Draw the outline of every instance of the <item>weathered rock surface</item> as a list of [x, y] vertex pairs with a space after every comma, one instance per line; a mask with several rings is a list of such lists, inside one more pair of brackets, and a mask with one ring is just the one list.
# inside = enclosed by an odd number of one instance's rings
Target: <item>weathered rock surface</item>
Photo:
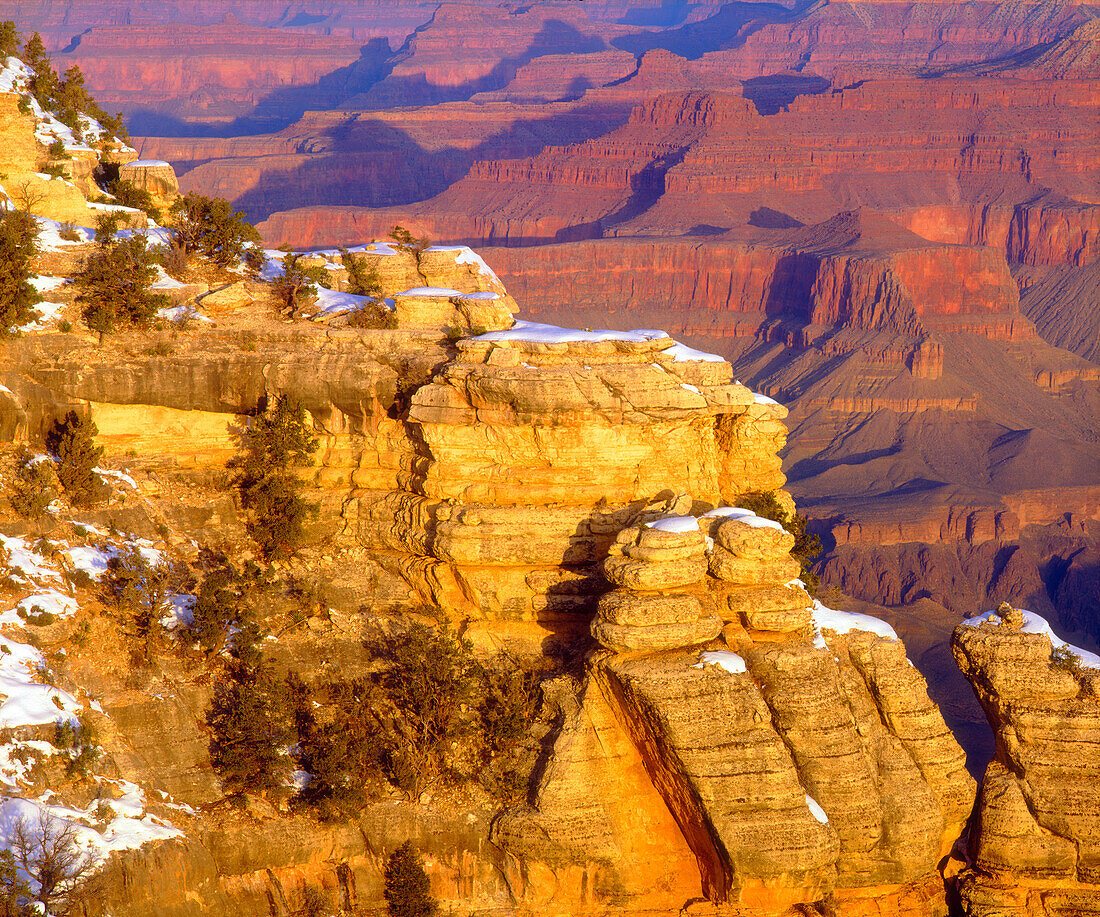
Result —
[[960, 894], [969, 916], [982, 917], [989, 915], [1094, 914], [1100, 906], [1100, 809], [1095, 790], [1098, 777], [1100, 732], [1099, 669], [1057, 662], [1049, 635], [1024, 625], [1024, 614], [1003, 604], [999, 614], [979, 626], [967, 621], [956, 629], [952, 645], [957, 663], [977, 694], [996, 735], [997, 751], [984, 776], [969, 843], [971, 862], [959, 877]]
[[[677, 828], [668, 844], [710, 901], [729, 904], [736, 913], [775, 914], [830, 898], [843, 913], [943, 914], [946, 906], [934, 891], [937, 860], [951, 849], [969, 811], [974, 785], [961, 766], [963, 757], [896, 638], [837, 627], [832, 619], [813, 640], [809, 599], [799, 586], [763, 582], [792, 575], [772, 569], [794, 542], [788, 534], [744, 510], [731, 516], [655, 518], [621, 530], [602, 569], [613, 589], [601, 598], [591, 633], [606, 650], [590, 658], [580, 705], [563, 710], [565, 721], [530, 811], [509, 812], [496, 821], [494, 836], [509, 857], [527, 863], [569, 856], [589, 861], [608, 858], [602, 882], [619, 890], [629, 908], [671, 913], [682, 905], [683, 888], [655, 884], [637, 839], [625, 836], [617, 804], [625, 792], [652, 808], [665, 838], [670, 814]], [[602, 773], [607, 754], [626, 740], [640, 756], [646, 778], [625, 788]], [[788, 612], [771, 626], [765, 613], [779, 606]], [[535, 894], [537, 871], [529, 865], [528, 894]], [[737, 567], [714, 563], [715, 556], [741, 559]], [[560, 806], [563, 799], [576, 801], [582, 812]], [[694, 855], [694, 864], [680, 853], [686, 846]]]
[[119, 169], [119, 179], [130, 182], [135, 188], [148, 192], [156, 205], [163, 207], [169, 207], [179, 194], [179, 184], [174, 169], [168, 162], [153, 160], [135, 160], [121, 165]]

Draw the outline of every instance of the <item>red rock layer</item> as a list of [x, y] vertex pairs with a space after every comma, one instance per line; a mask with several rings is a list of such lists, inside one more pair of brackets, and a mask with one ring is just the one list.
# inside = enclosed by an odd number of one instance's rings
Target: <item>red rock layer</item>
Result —
[[[1100, 159], [1093, 129], [1100, 106], [1100, 81], [1054, 82], [945, 78], [870, 82], [842, 91], [798, 97], [786, 110], [763, 116], [752, 101], [735, 94], [687, 92], [663, 95], [635, 108], [626, 124], [604, 136], [567, 146], [550, 145], [529, 158], [490, 157], [474, 164], [468, 175], [428, 202], [378, 216], [379, 222], [415, 220], [441, 237], [484, 243], [528, 244], [626, 234], [679, 234], [736, 227], [814, 223], [855, 204], [914, 214], [909, 225], [936, 240], [1002, 245], [1014, 262], [1083, 264], [1095, 258], [1097, 210], [1087, 203], [1100, 175]], [[352, 213], [323, 221], [328, 233], [313, 233], [308, 213], [282, 214], [268, 234], [320, 244], [351, 236], [351, 225], [365, 216]], [[992, 195], [1000, 202], [989, 211], [981, 209]]]

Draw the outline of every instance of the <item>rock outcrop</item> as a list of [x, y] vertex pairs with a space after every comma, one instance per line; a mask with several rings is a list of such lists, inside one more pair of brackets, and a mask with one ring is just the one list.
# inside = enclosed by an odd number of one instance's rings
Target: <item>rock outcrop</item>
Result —
[[[668, 913], [682, 906], [684, 891], [696, 885], [710, 902], [731, 904], [736, 913], [773, 914], [828, 899], [844, 914], [944, 914], [935, 865], [951, 848], [968, 814], [973, 790], [959, 751], [901, 645], [881, 621], [836, 613], [813, 603], [793, 577], [799, 567], [787, 554], [794, 540], [778, 526], [740, 509], [716, 509], [700, 517], [643, 515], [640, 523], [621, 530], [602, 568], [612, 590], [603, 595], [591, 632], [604, 649], [590, 658], [579, 702], [562, 708], [564, 722], [530, 810], [509, 812], [496, 821], [493, 835], [506, 852], [510, 876], [524, 901], [541, 901], [577, 883], [576, 875], [551, 863], [586, 863], [597, 888], [613, 889], [628, 908]], [[653, 843], [660, 842], [671, 868], [653, 869]], [[625, 783], [607, 772], [609, 756], [620, 764]], [[634, 815], [624, 812], [624, 796], [634, 803]]]
[[134, 187], [148, 193], [156, 205], [166, 208], [172, 204], [179, 194], [179, 184], [174, 169], [168, 162], [160, 160], [132, 160], [121, 165], [119, 169], [119, 179], [130, 182]]
[[[85, 126], [90, 135], [79, 143], [69, 128], [34, 102], [27, 88], [29, 70], [14, 57], [0, 62], [5, 91], [0, 91], [0, 134], [4, 139], [4, 148], [0, 153], [0, 170], [4, 175], [2, 189], [5, 201], [17, 208], [38, 216], [79, 225], [94, 225], [97, 207], [110, 210], [114, 205], [90, 205], [88, 199], [102, 193], [92, 182], [92, 172], [101, 161], [121, 164], [136, 158], [136, 152], [88, 120]], [[129, 208], [114, 207], [125, 226], [145, 226], [145, 215]], [[60, 154], [50, 148], [57, 143], [62, 144]]]
[[952, 644], [957, 663], [971, 684], [994, 729], [998, 749], [984, 776], [969, 840], [970, 865], [958, 876], [961, 897], [969, 917], [1016, 915], [1090, 915], [1100, 912], [1100, 811], [1095, 792], [1100, 762], [1095, 750], [1100, 739], [1100, 657], [1066, 646], [1040, 617], [1004, 604], [995, 612], [965, 622], [956, 629]]
[[[13, 344], [5, 376], [20, 434], [32, 436], [71, 404], [89, 410], [112, 454], [138, 448], [189, 481], [201, 480], [233, 452], [225, 421], [254, 409], [261, 396], [290, 392], [304, 402], [323, 438], [311, 488], [343, 533], [330, 536], [364, 562], [339, 573], [334, 588], [385, 607], [430, 608], [458, 623], [479, 646], [504, 646], [525, 657], [598, 643], [579, 694], [565, 678], [547, 689], [561, 707], [561, 731], [551, 738], [535, 806], [497, 819], [476, 824], [460, 837], [461, 854], [425, 841], [440, 892], [468, 902], [502, 901], [545, 914], [608, 908], [666, 913], [696, 899], [777, 916], [793, 905], [835, 900], [859, 915], [877, 898], [914, 917], [943, 913], [937, 862], [957, 838], [973, 795], [961, 756], [900, 643], [878, 622], [852, 621], [814, 605], [796, 581], [791, 537], [776, 524], [731, 507], [748, 491], [772, 491], [791, 510], [777, 453], [785, 438], [785, 408], [733, 381], [730, 363], [680, 345], [661, 331], [595, 332], [513, 321], [513, 302], [493, 272], [467, 248], [403, 250], [375, 244], [349, 254], [378, 270], [398, 327], [363, 331], [321, 308], [309, 324], [276, 321], [260, 284], [201, 295], [194, 307], [209, 318], [178, 333], [170, 359], [148, 351], [127, 357], [70, 336], [39, 334]], [[118, 913], [141, 914], [149, 899], [135, 891], [152, 869], [170, 869], [173, 907], [194, 896], [253, 914], [269, 893], [296, 902], [300, 883], [356, 880], [360, 902], [375, 894], [380, 857], [346, 831], [307, 828], [271, 816], [246, 856], [225, 852], [235, 826], [210, 819], [187, 827], [187, 838], [118, 860]], [[118, 721], [141, 725], [119, 766], [153, 775], [183, 802], [207, 802], [201, 738], [182, 724], [171, 760], [153, 761], [156, 737], [183, 717], [174, 709], [157, 718], [131, 699], [105, 706]], [[200, 501], [173, 509], [177, 516], [222, 526], [230, 507]], [[280, 832], [325, 846], [345, 871], [335, 873]]]
[[650, 501], [684, 491], [717, 502], [747, 491], [780, 489], [784, 481], [775, 452], [783, 443], [782, 408], [756, 404], [748, 388], [732, 383], [729, 364], [685, 349], [660, 332], [613, 333], [576, 331], [522, 324], [513, 329], [458, 341], [456, 357], [412, 395], [408, 418], [415, 426], [420, 458], [397, 492], [359, 510], [364, 538], [415, 550], [416, 562], [400, 561], [427, 600], [472, 615], [547, 622], [591, 608], [599, 590], [591, 571], [628, 517]]

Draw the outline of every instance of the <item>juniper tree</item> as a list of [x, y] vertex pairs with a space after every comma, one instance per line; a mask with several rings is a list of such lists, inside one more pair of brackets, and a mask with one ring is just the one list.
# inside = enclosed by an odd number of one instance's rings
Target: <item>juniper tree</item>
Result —
[[418, 853], [411, 843], [407, 841], [395, 850], [387, 860], [384, 872], [384, 894], [391, 917], [431, 917], [438, 912], [438, 903], [431, 893], [430, 880], [423, 867]]
[[41, 298], [30, 282], [32, 275], [32, 262], [37, 250], [38, 222], [34, 217], [24, 211], [8, 211], [0, 214], [0, 336], [10, 335], [20, 326], [32, 321], [36, 314], [33, 307]]
[[57, 475], [71, 504], [78, 506], [89, 505], [95, 500], [96, 476], [94, 471], [103, 453], [103, 448], [95, 445], [94, 438], [99, 430], [93, 421], [82, 417], [74, 411], [69, 411], [64, 420], [56, 421], [46, 436], [46, 450], [57, 459]]
[[308, 464], [309, 458], [319, 446], [307, 423], [305, 411], [301, 404], [285, 395], [280, 395], [270, 409], [257, 415], [248, 426], [237, 429], [238, 453], [228, 464], [233, 473], [232, 483], [237, 489], [246, 514], [248, 530], [267, 559], [280, 559], [294, 554], [304, 538], [304, 523], [312, 508], [300, 495], [301, 486], [291, 468]]
[[245, 600], [248, 590], [246, 581], [228, 562], [225, 556], [214, 557], [215, 566], [206, 573], [200, 584], [192, 610], [192, 618], [188, 628], [191, 636], [208, 655], [217, 655], [225, 647], [232, 632], [245, 616]]
[[210, 261], [223, 267], [232, 266], [240, 260], [247, 247], [258, 244], [261, 240], [255, 228], [245, 220], [243, 213], [234, 211], [230, 202], [223, 199], [206, 197], [193, 192], [189, 192], [174, 202], [170, 210], [172, 243], [190, 254], [198, 254]]
[[150, 288], [158, 276], [153, 253], [148, 247], [146, 238], [138, 233], [122, 240], [105, 231], [101, 233], [102, 223], [97, 225], [97, 245], [73, 280], [77, 290], [76, 302], [82, 305], [82, 317], [89, 329], [99, 334], [101, 343], [105, 334], [112, 332], [122, 325], [147, 327], [158, 310], [168, 304], [167, 296], [153, 292]]
[[259, 631], [247, 621], [234, 637], [234, 644], [224, 670], [215, 685], [213, 700], [205, 721], [211, 733], [209, 747], [212, 765], [229, 794], [278, 792], [284, 785], [289, 771], [289, 761], [282, 749], [291, 741], [284, 689], [267, 666], [258, 647]]
[[287, 253], [283, 260], [283, 272], [271, 282], [275, 296], [285, 314], [292, 318], [297, 317], [309, 297], [316, 293], [318, 284], [329, 282], [327, 273], [322, 267], [302, 265], [300, 256], [294, 253]]
[[33, 71], [29, 81], [28, 88], [36, 100], [45, 108], [54, 108], [61, 89], [61, 83], [51, 64], [49, 56], [39, 33], [35, 31], [25, 42], [21, 56], [23, 61]]
[[50, 461], [33, 456], [23, 447], [17, 456], [15, 471], [9, 490], [9, 500], [17, 513], [26, 518], [37, 520], [44, 516], [49, 505], [57, 495], [57, 476]]
[[0, 58], [6, 58], [10, 56], [17, 55], [19, 51], [19, 38], [17, 29], [15, 23], [10, 20], [0, 22]]
[[151, 564], [136, 546], [124, 548], [108, 560], [107, 569], [103, 577], [104, 596], [129, 616], [138, 661], [144, 665], [150, 661], [162, 633], [161, 619], [168, 607], [170, 598], [181, 586], [181, 576], [173, 564], [163, 558]]
[[429, 240], [426, 236], [420, 237], [415, 236], [406, 228], [396, 224], [391, 230], [390, 236], [393, 241], [393, 247], [400, 251], [412, 253], [418, 256], [429, 244]]
[[358, 259], [346, 249], [340, 248], [341, 261], [348, 274], [348, 293], [375, 298], [381, 297], [383, 290], [379, 273], [376, 265], [367, 263], [364, 259]]

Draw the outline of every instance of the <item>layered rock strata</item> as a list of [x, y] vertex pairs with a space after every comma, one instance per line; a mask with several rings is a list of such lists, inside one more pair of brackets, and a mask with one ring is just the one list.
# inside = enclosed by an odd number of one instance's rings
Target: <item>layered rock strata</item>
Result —
[[969, 841], [971, 861], [959, 877], [960, 895], [970, 917], [1067, 917], [1100, 914], [1100, 807], [1095, 790], [1100, 777], [1100, 657], [1066, 646], [1040, 617], [1004, 604], [994, 613], [970, 620], [956, 628], [952, 643], [956, 662], [971, 684], [994, 730], [997, 750], [984, 775]]
[[575, 332], [521, 323], [513, 330], [457, 341], [455, 357], [412, 395], [407, 419], [418, 446], [418, 459], [396, 492], [360, 509], [362, 538], [413, 553], [401, 564], [420, 595], [459, 614], [546, 622], [593, 606], [599, 588], [592, 571], [624, 524], [640, 509], [683, 492], [717, 503], [748, 491], [781, 489], [784, 479], [775, 452], [783, 443], [782, 407], [757, 403], [748, 388], [732, 382], [729, 364], [679, 346], [661, 332], [619, 333]]
[[[603, 648], [590, 658], [579, 703], [562, 708], [564, 723], [531, 809], [508, 813], [496, 822], [493, 835], [505, 850], [511, 878], [523, 901], [544, 900], [557, 885], [577, 881], [566, 870], [545, 868], [549, 862], [587, 863], [596, 889], [612, 889], [628, 909], [673, 913], [695, 882], [702, 896], [739, 914], [779, 914], [791, 907], [831, 900], [844, 914], [946, 914], [935, 866], [956, 840], [969, 811], [973, 788], [956, 745], [901, 644], [882, 623], [816, 606], [792, 576], [799, 566], [790, 559], [791, 535], [746, 511], [729, 508], [703, 515], [655, 519], [651, 512], [620, 532], [601, 568], [612, 589], [601, 598], [591, 632]], [[626, 785], [606, 779], [604, 749], [630, 763]], [[667, 852], [667, 869], [653, 869], [652, 841], [660, 837]], [[644, 838], [639, 814], [623, 816], [624, 794], [646, 813]]]

